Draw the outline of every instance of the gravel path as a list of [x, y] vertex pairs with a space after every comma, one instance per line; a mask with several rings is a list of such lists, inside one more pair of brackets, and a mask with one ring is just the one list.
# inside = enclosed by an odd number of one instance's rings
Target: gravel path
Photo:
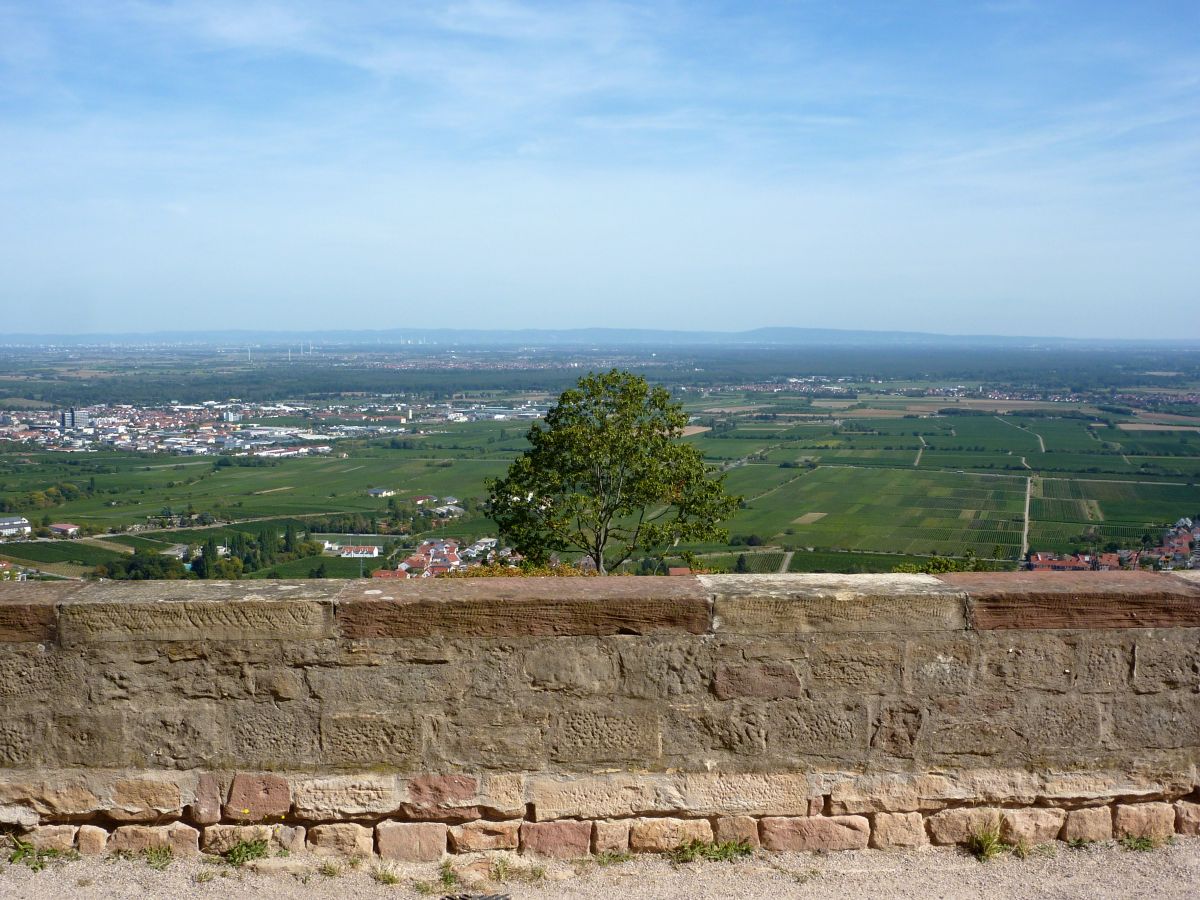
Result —
[[[772, 854], [732, 863], [710, 862], [676, 866], [660, 858], [648, 857], [606, 866], [589, 863], [550, 863], [539, 881], [525, 884], [519, 871], [529, 871], [529, 860], [513, 857], [508, 860], [513, 871], [505, 884], [445, 889], [439, 883], [435, 865], [396, 867], [399, 884], [383, 885], [372, 878], [370, 863], [327, 876], [311, 869], [305, 874], [259, 874], [195, 860], [174, 862], [164, 872], [150, 868], [145, 862], [86, 860], [53, 864], [41, 872], [5, 863], [0, 871], [0, 897], [57, 900], [64, 898], [196, 898], [294, 898], [338, 900], [356, 898], [405, 898], [498, 892], [519, 900], [559, 900], [602, 897], [665, 900], [704, 898], [912, 898], [1083, 898], [1116, 897], [1195, 898], [1200, 895], [1200, 838], [1179, 838], [1168, 848], [1142, 853], [1110, 845], [1074, 851], [1059, 844], [1053, 856], [1037, 853], [1023, 861], [1007, 856], [982, 864], [954, 849], [899, 853], [868, 851], [831, 854]], [[316, 865], [312, 861], [295, 858], [270, 862], [282, 866]]]

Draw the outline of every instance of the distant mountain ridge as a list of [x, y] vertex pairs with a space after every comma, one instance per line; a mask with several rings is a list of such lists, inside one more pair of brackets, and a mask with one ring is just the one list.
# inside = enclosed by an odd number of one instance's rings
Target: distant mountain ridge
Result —
[[1200, 348], [1200, 340], [1089, 338], [944, 334], [928, 332], [910, 332], [790, 327], [764, 327], [743, 331], [699, 331], [594, 327], [569, 329], [521, 329], [499, 330], [471, 329], [285, 330], [217, 330], [205, 332], [172, 332], [81, 334], [17, 334], [0, 337], [0, 345], [44, 345], [77, 346], [105, 344], [140, 345], [155, 344], [296, 346], [310, 341], [322, 345], [393, 346], [419, 344], [486, 347], [640, 347], [733, 346], [912, 346], [949, 347], [976, 346], [1026, 348], [1077, 347], [1147, 347]]

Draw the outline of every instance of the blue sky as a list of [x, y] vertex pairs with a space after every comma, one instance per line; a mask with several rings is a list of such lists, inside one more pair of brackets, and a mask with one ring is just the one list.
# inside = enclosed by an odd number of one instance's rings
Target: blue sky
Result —
[[773, 325], [926, 330], [963, 333], [1196, 338], [1200, 333], [1200, 6], [1191, 2], [633, 2], [340, 2], [0, 0], [0, 293], [7, 331], [70, 332], [236, 327], [334, 328], [427, 326], [748, 328]]

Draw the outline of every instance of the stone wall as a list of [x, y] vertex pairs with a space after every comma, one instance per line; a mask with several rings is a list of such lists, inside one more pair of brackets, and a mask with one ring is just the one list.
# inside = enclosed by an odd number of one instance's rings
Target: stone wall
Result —
[[1014, 843], [1200, 831], [1200, 574], [1016, 574], [448, 580], [409, 583], [311, 581], [3, 584], [0, 592], [0, 823], [24, 831], [37, 843], [95, 853], [169, 843], [178, 853], [221, 850], [258, 835], [287, 850], [437, 860], [443, 853], [511, 849], [552, 856], [663, 850], [688, 840], [742, 840], [771, 849], [902, 847], [961, 842], [992, 822]]

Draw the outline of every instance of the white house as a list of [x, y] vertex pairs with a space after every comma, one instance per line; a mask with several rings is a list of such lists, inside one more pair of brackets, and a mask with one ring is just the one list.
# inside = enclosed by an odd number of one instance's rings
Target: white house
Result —
[[0, 537], [23, 536], [28, 536], [31, 532], [31, 526], [29, 522], [26, 518], [22, 517], [8, 516], [10, 517], [0, 517]]

